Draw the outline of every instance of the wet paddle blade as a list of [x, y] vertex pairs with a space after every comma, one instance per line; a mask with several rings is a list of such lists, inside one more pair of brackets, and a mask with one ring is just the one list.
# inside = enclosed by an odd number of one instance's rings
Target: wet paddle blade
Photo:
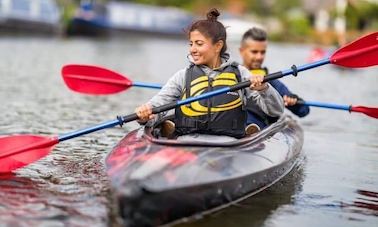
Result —
[[46, 137], [31, 135], [14, 135], [12, 136], [0, 137], [0, 145], [1, 149], [0, 156], [0, 173], [7, 173], [24, 166], [29, 164], [47, 155], [53, 148], [54, 144], [58, 143], [58, 139], [53, 137]]
[[376, 32], [365, 36], [343, 47], [338, 50], [332, 55], [330, 59], [331, 63], [337, 65], [347, 67], [355, 68], [372, 66], [378, 64], [378, 32]]
[[363, 106], [352, 106], [350, 111], [353, 112], [358, 112], [363, 113], [369, 116], [374, 118], [378, 118], [378, 108], [367, 107]]
[[112, 94], [117, 93], [123, 91], [132, 86], [132, 82], [127, 78], [117, 73], [107, 69], [95, 66], [87, 65], [77, 65], [73, 64], [71, 65], [67, 65], [62, 68], [62, 76], [66, 84], [70, 89], [75, 91], [81, 93], [96, 95], [101, 95]]

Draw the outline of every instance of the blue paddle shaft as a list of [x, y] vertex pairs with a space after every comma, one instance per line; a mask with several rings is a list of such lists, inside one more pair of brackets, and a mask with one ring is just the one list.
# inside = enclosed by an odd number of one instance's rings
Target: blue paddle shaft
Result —
[[[250, 86], [250, 81], [245, 81], [237, 84], [233, 86], [223, 88], [196, 96], [161, 106], [153, 108], [152, 111], [154, 114], [159, 113], [170, 110], [182, 105], [189, 104], [189, 103], [213, 97], [217, 95], [245, 88]], [[135, 113], [121, 117], [117, 117], [117, 119], [109, 121], [90, 127], [75, 131], [58, 136], [58, 141], [63, 141], [100, 130], [117, 126], [118, 125], [123, 126], [121, 124], [136, 120], [139, 118]], [[285, 70], [270, 74], [264, 77], [264, 82], [280, 78], [292, 74], [296, 76], [298, 72], [306, 70], [320, 66], [330, 63], [330, 59], [326, 57], [326, 59], [296, 67], [297, 66], [292, 66], [291, 69]], [[136, 86], [153, 88], [160, 89], [162, 86], [158, 84], [134, 82], [133, 85]]]
[[299, 104], [310, 106], [326, 108], [333, 109], [344, 110], [349, 111], [351, 110], [351, 106], [349, 105], [342, 105], [329, 103], [325, 103], [313, 101], [298, 101], [298, 105]]
[[[240, 89], [245, 88], [250, 86], [250, 81], [244, 81], [233, 86], [227, 87], [222, 88], [217, 90], [201, 94], [201, 95], [190, 97], [184, 100], [180, 100], [176, 102], [153, 108], [153, 113], [158, 113], [173, 109], [179, 106], [188, 104], [192, 102], [210, 98], [220, 94], [226, 93], [231, 91], [235, 91]], [[276, 79], [281, 78], [285, 76], [293, 74], [293, 75], [297, 75], [298, 72], [306, 70], [324, 65], [330, 63], [330, 57], [322, 60], [307, 64], [297, 67], [292, 65], [291, 69], [270, 74], [264, 77], [264, 81], [262, 82], [267, 82]]]
[[60, 142], [63, 141], [73, 138], [93, 132], [104, 129], [114, 127], [121, 124], [119, 123], [123, 123], [119, 119], [108, 121], [97, 125], [79, 130], [68, 133], [58, 136], [58, 139]]
[[[296, 68], [297, 73], [298, 72], [313, 68], [326, 64], [330, 63], [330, 59], [328, 58], [315, 62], [303, 65]], [[133, 86], [142, 87], [147, 88], [160, 89], [163, 87], [161, 84], [155, 83], [137, 82], [133, 82]], [[293, 74], [294, 73], [294, 69], [292, 68], [287, 70], [270, 74], [270, 77], [272, 77], [268, 80], [276, 79], [280, 78], [284, 76]], [[277, 75], [277, 76], [273, 78], [273, 75]]]
[[327, 64], [331, 63], [330, 58], [326, 58], [315, 62], [310, 63], [296, 67], [293, 66], [292, 68], [287, 70], [281, 71], [284, 77], [285, 76], [293, 74], [296, 75], [296, 72], [298, 72], [314, 68]]
[[162, 87], [162, 85], [161, 84], [153, 83], [137, 82], [132, 82], [133, 86], [148, 88], [159, 89], [163, 88]]

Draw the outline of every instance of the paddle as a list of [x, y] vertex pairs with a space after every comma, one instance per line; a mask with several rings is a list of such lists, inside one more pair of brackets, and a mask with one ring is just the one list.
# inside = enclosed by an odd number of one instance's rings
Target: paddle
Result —
[[[153, 83], [133, 82], [128, 78], [110, 70], [98, 66], [84, 65], [67, 65], [62, 68], [62, 75], [66, 84], [71, 90], [85, 94], [98, 95], [103, 95], [116, 93], [127, 89], [133, 86], [146, 87], [160, 89], [161, 85]], [[341, 48], [329, 57], [297, 68], [298, 71], [300, 71], [312, 68], [329, 63], [336, 65], [353, 68], [371, 66], [376, 64], [378, 56], [378, 40], [377, 42], [378, 31], [369, 35], [363, 37]], [[284, 71], [277, 74], [282, 73], [284, 77], [288, 73]]]
[[378, 108], [372, 107], [361, 106], [343, 105], [329, 103], [325, 103], [313, 101], [304, 101], [300, 100], [296, 103], [309, 106], [325, 108], [334, 109], [343, 110], [351, 112], [357, 112], [362, 113], [366, 115], [374, 118], [378, 118]]
[[[33, 162], [45, 156], [52, 150], [54, 145], [60, 142], [103, 129], [114, 127], [138, 119], [137, 115], [134, 113], [116, 119], [76, 131], [67, 133], [59, 136], [47, 137], [32, 135], [15, 135], [0, 137], [0, 173], [8, 172], [24, 166]], [[331, 58], [322, 60], [317, 62], [297, 67], [293, 66], [289, 69], [271, 74], [267, 75], [264, 79], [265, 82], [292, 74], [296, 76], [298, 72], [313, 68], [330, 63], [335, 64], [339, 64], [345, 66], [351, 65], [351, 67], [364, 67], [378, 64], [378, 58], [370, 53], [378, 54], [373, 51], [378, 49], [378, 40], [376, 39], [377, 33], [363, 37], [350, 45], [356, 46], [356, 42], [360, 48], [354, 51], [348, 46], [342, 48], [337, 51]], [[154, 114], [166, 111], [196, 101], [209, 98], [224, 93], [238, 90], [250, 86], [250, 81], [245, 81], [232, 86], [223, 88], [186, 99], [174, 102], [161, 106], [152, 109]], [[355, 53], [363, 63], [359, 64], [357, 60], [353, 59], [351, 53]], [[365, 55], [362, 54], [361, 50], [365, 50], [366, 55], [374, 60], [365, 59]], [[369, 40], [374, 38], [375, 42]], [[344, 48], [348, 50], [344, 53]]]
[[62, 68], [62, 72], [63, 78], [67, 86], [71, 89], [78, 92], [87, 94], [98, 95], [103, 95], [117, 93], [126, 90], [132, 86], [152, 88], [160, 89], [161, 85], [152, 83], [134, 82], [122, 75], [110, 70], [96, 66], [82, 65], [70, 64], [72, 65], [67, 65]]
[[[63, 67], [64, 74], [64, 78], [68, 86], [73, 90], [80, 90], [81, 93], [88, 93], [84, 90], [86, 90], [91, 94], [99, 88], [102, 89], [102, 85], [100, 81], [105, 81], [107, 84], [110, 80], [106, 78], [99, 77], [99, 75], [105, 75], [109, 73], [109, 72], [116, 75], [121, 75], [106, 69], [102, 68], [98, 66], [84, 65], [67, 65]], [[358, 112], [363, 113], [369, 116], [374, 118], [378, 118], [378, 108], [362, 106], [341, 105], [329, 103], [324, 103], [313, 101], [302, 101], [300, 100], [296, 103], [302, 105], [327, 108], [332, 109], [342, 110], [346, 110], [350, 112]], [[152, 84], [140, 82], [126, 82], [129, 83], [125, 86], [134, 86], [152, 88], [156, 89], [160, 89], [164, 86], [160, 84]], [[71, 79], [79, 79], [79, 78], [88, 82], [93, 83], [86, 86], [79, 87], [77, 86], [75, 87], [78, 81], [75, 82]], [[87, 75], [83, 76], [77, 75], [80, 73], [84, 75], [84, 70], [87, 74], [96, 71], [102, 72], [104, 73], [94, 74], [95, 76]], [[128, 81], [130, 81], [127, 77], [123, 79], [125, 79]], [[103, 91], [99, 91], [99, 93], [104, 94]], [[120, 78], [122, 79], [122, 75]]]
[[[87, 72], [102, 70], [107, 73], [101, 74], [95, 74], [98, 75], [104, 75], [110, 72], [120, 75], [116, 73], [98, 66], [84, 65], [64, 65], [65, 76], [65, 80], [68, 86], [73, 90], [80, 90], [81, 93], [88, 93], [84, 91], [86, 89], [91, 95], [96, 89], [94, 86], [90, 85], [87, 88], [86, 86], [80, 87], [74, 87], [78, 83], [73, 82], [73, 78], [77, 79], [79, 78], [88, 81], [99, 83], [95, 85], [100, 88], [101, 88], [99, 77], [94, 77], [89, 75], [85, 77], [81, 77], [73, 74], [78, 74], [81, 70], [85, 70]], [[350, 112], [358, 112], [363, 113], [371, 117], [378, 118], [378, 108], [362, 106], [338, 105], [338, 104], [315, 102], [317, 101], [302, 101], [300, 100], [296, 103], [299, 104], [309, 106], [320, 107], [332, 109], [342, 110], [346, 110]], [[160, 84], [153, 84], [138, 82], [130, 82], [131, 86], [145, 87], [150, 88], [159, 89], [164, 86]], [[110, 80], [106, 80], [105, 84], [106, 83]], [[129, 80], [128, 77], [124, 79]], [[67, 83], [67, 80], [72, 80], [70, 81]], [[70, 70], [71, 74], [68, 73]]]

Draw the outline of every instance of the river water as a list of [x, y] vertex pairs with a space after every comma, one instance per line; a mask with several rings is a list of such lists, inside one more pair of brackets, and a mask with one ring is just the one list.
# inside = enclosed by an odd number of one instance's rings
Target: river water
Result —
[[[69, 63], [98, 65], [111, 69], [129, 77], [134, 81], [163, 83], [176, 71], [187, 65], [187, 42], [182, 40], [164, 40], [139, 37], [119, 39], [104, 39], [90, 40], [78, 38], [72, 39], [47, 38], [1, 37], [0, 42], [0, 136], [24, 133], [50, 136], [65, 133], [113, 119], [118, 115], [131, 113], [136, 106], [148, 100], [157, 91], [140, 88], [133, 88], [121, 93], [104, 97], [85, 96], [71, 91], [65, 86], [60, 74], [61, 67]], [[316, 108], [312, 108], [309, 116], [299, 120], [305, 132], [304, 159], [293, 172], [271, 188], [239, 204], [183, 226], [281, 226], [378, 226], [378, 121], [362, 114]], [[48, 156], [9, 175], [0, 175], [0, 226], [116, 226], [120, 224], [104, 167], [104, 158], [116, 143], [129, 131], [137, 127], [137, 123], [130, 123], [121, 128], [107, 129], [58, 144]], [[300, 73], [296, 79], [290, 76], [283, 79], [290, 89], [307, 100], [370, 106], [378, 106], [378, 67], [354, 70], [341, 70], [330, 65], [326, 65]], [[288, 69], [294, 64], [299, 65], [306, 63], [311, 47], [302, 45], [284, 44], [270, 44], [266, 61], [271, 72]], [[230, 43], [229, 48], [234, 59], [238, 60], [237, 43]]]

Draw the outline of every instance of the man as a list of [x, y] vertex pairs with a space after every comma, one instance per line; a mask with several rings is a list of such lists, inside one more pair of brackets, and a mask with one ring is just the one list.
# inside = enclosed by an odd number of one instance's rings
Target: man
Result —
[[[239, 49], [243, 61], [243, 65], [250, 70], [252, 74], [260, 74], [267, 75], [268, 71], [266, 67], [262, 67], [265, 57], [267, 46], [267, 35], [265, 31], [261, 29], [255, 27], [244, 33], [241, 41], [241, 45]], [[301, 98], [289, 91], [289, 89], [281, 82], [277, 79], [269, 82], [279, 93], [283, 98], [285, 106], [292, 112], [296, 115], [300, 117], [304, 117], [308, 114], [310, 110], [308, 106], [297, 104], [297, 100], [302, 100]], [[278, 120], [278, 118], [274, 118], [270, 117], [263, 113], [263, 111], [258, 108], [254, 107], [248, 107], [248, 116], [246, 132], [253, 133], [257, 131]]]

